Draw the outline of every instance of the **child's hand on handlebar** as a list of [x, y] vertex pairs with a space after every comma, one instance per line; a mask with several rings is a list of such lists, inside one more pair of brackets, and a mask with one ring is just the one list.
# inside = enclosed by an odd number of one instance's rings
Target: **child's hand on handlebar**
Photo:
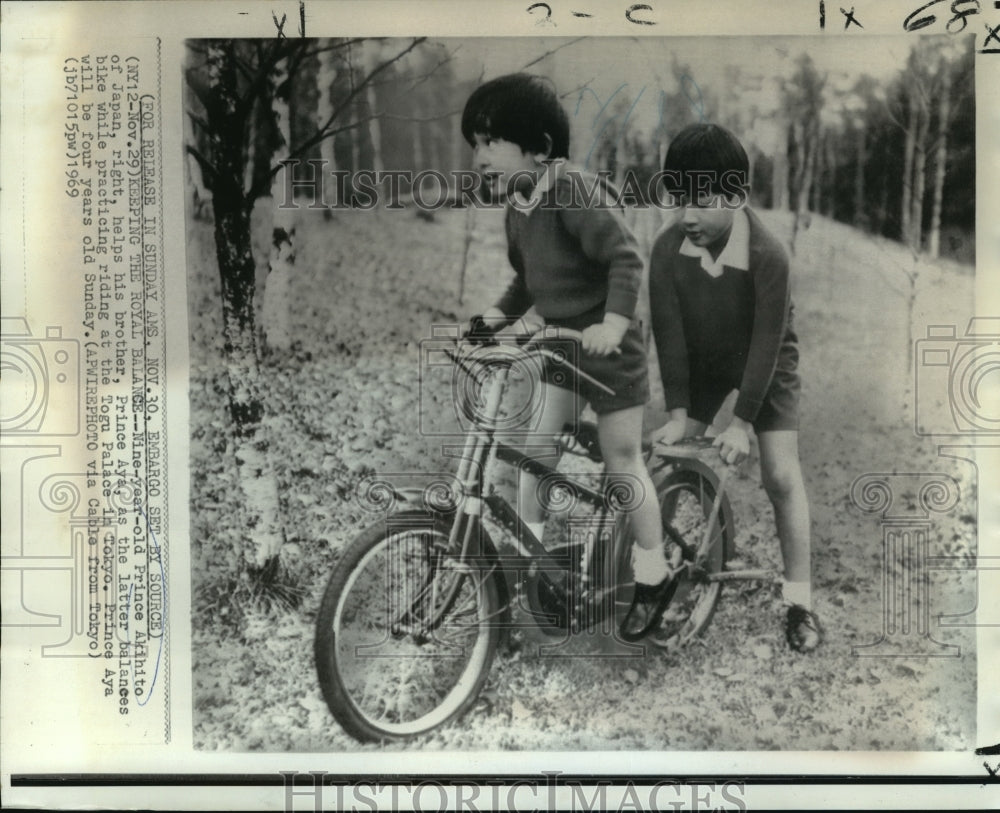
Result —
[[621, 342], [631, 321], [623, 316], [612, 313], [606, 313], [603, 322], [589, 326], [582, 331], [581, 342], [582, 350], [590, 355], [605, 356], [618, 352]]

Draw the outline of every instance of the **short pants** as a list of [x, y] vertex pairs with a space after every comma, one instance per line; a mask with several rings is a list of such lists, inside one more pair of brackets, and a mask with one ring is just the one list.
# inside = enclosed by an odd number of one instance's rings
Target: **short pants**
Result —
[[[614, 391], [614, 395], [610, 395], [585, 380], [576, 380], [555, 364], [547, 364], [542, 378], [546, 383], [573, 390], [578, 394], [581, 408], [584, 402], [588, 403], [597, 415], [607, 414], [635, 406], [641, 406], [649, 402], [648, 360], [640, 321], [633, 317], [619, 347], [619, 352], [608, 356], [592, 356], [577, 348], [576, 357], [568, 359], [586, 373]], [[581, 330], [603, 320], [604, 304], [577, 317], [545, 320], [547, 325]]]
[[[789, 328], [779, 352], [777, 364], [759, 412], [752, 423], [756, 434], [767, 431], [796, 430], [800, 427], [798, 409], [801, 384], [797, 369], [799, 355], [796, 334]], [[692, 369], [689, 383], [691, 404], [688, 412], [689, 418], [710, 425], [729, 394], [739, 386], [739, 382], [713, 377], [712, 371]]]

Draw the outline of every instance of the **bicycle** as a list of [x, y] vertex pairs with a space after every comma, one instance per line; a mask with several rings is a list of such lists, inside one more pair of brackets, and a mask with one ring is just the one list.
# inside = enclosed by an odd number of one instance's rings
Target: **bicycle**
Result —
[[[622, 495], [606, 494], [525, 454], [505, 440], [503, 398], [513, 366], [542, 359], [573, 376], [603, 387], [570, 362], [568, 353], [544, 345], [552, 337], [580, 339], [577, 332], [547, 328], [522, 347], [471, 348], [459, 343], [446, 353], [471, 385], [463, 390], [470, 422], [453, 487], [437, 482], [427, 489], [383, 487], [394, 507], [383, 520], [364, 530], [345, 550], [330, 577], [319, 609], [314, 647], [319, 683], [333, 716], [349, 734], [361, 741], [400, 740], [419, 736], [460, 717], [474, 704], [486, 681], [502, 633], [512, 629], [512, 607], [524, 608], [542, 631], [560, 636], [600, 626], [615, 632], [632, 600], [630, 553], [632, 542]], [[733, 554], [735, 526], [725, 487], [728, 468], [721, 479], [698, 456], [711, 442], [700, 439], [645, 452], [663, 519], [665, 552], [677, 585], [661, 623], [648, 641], [667, 650], [682, 646], [703, 631], [710, 622], [726, 579], [769, 577], [758, 571], [727, 572], [724, 567]], [[495, 488], [497, 461], [535, 474], [558, 497], [568, 491], [595, 510], [597, 518], [586, 522], [588, 532], [547, 550]], [[501, 556], [483, 523], [486, 514], [513, 538], [514, 554]], [[597, 459], [592, 445], [559, 439], [565, 450]]]

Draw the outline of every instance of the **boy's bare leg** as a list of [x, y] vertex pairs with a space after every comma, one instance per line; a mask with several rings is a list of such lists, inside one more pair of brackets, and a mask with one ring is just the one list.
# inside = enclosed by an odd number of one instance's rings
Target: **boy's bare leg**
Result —
[[642, 497], [631, 511], [630, 518], [636, 541], [632, 547], [632, 568], [635, 585], [632, 603], [620, 626], [620, 633], [625, 641], [637, 641], [650, 632], [658, 623], [677, 586], [678, 580], [671, 577], [671, 565], [678, 566], [680, 561], [668, 563], [663, 545], [663, 530], [658, 499], [641, 454], [641, 432], [644, 408], [637, 406], [599, 416], [598, 425], [601, 449], [605, 460], [609, 488], [613, 488], [615, 477], [634, 479], [634, 486], [643, 489]]
[[636, 480], [645, 494], [632, 513], [631, 520], [639, 547], [648, 550], [659, 549], [662, 543], [662, 524], [655, 490], [641, 455], [641, 438], [644, 408], [640, 405], [600, 415], [598, 419], [598, 434], [606, 472], [611, 484], [616, 474], [626, 475]]
[[761, 470], [762, 482], [774, 508], [778, 535], [785, 571], [786, 582], [810, 584], [811, 577], [810, 538], [810, 519], [808, 502], [800, 465], [798, 450], [798, 432], [794, 430], [763, 431], [758, 437], [761, 454]]
[[[554, 468], [560, 456], [554, 439], [563, 433], [564, 424], [576, 421], [580, 410], [578, 394], [566, 389], [545, 384], [542, 389], [540, 412], [537, 417], [537, 430], [533, 430], [532, 434], [518, 438], [516, 444], [529, 455]], [[541, 539], [541, 530], [545, 521], [545, 509], [539, 501], [537, 492], [538, 478], [521, 470], [519, 474], [518, 495], [518, 510], [522, 520], [529, 525], [535, 536]], [[532, 445], [538, 447], [539, 453], [535, 455], [530, 454]]]

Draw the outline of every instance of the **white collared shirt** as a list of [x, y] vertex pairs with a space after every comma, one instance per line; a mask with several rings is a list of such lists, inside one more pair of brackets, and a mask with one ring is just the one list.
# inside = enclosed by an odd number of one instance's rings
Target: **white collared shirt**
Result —
[[700, 258], [702, 269], [714, 278], [721, 277], [725, 265], [744, 271], [749, 270], [749, 247], [750, 235], [749, 220], [744, 209], [739, 209], [734, 216], [732, 227], [727, 243], [717, 259], [713, 260], [707, 248], [695, 246], [686, 236], [681, 245], [679, 251], [683, 255]]

